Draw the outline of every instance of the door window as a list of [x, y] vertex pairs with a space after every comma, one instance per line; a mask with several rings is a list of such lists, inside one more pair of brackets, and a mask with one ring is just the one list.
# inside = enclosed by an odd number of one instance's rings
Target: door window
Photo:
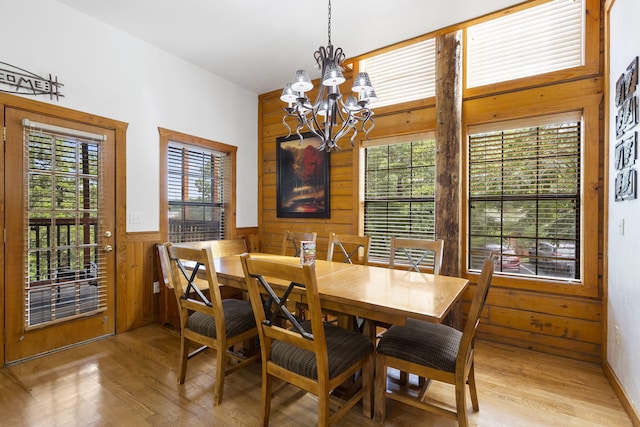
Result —
[[37, 123], [24, 127], [25, 161], [25, 180], [28, 184], [25, 199], [27, 256], [26, 260], [25, 305], [25, 327], [44, 324], [104, 310], [106, 305], [103, 260], [103, 252], [98, 250], [98, 237], [101, 231], [98, 220], [102, 203], [100, 183], [101, 166], [100, 161], [101, 135], [86, 135], [78, 136], [66, 135], [59, 131], [38, 128]]

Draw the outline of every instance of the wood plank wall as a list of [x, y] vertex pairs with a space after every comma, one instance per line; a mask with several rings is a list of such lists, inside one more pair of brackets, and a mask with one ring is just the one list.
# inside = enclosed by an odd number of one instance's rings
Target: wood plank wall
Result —
[[[601, 362], [602, 334], [602, 214], [599, 218], [596, 233], [587, 233], [584, 244], [595, 263], [587, 267], [585, 288], [590, 289], [588, 295], [573, 291], [558, 291], [563, 285], [536, 288], [503, 278], [494, 282], [495, 286], [491, 289], [478, 333], [480, 338], [591, 362]], [[331, 154], [330, 193], [331, 217], [327, 219], [285, 219], [276, 217], [276, 138], [287, 134], [287, 129], [282, 125], [283, 103], [279, 100], [280, 90], [259, 96], [259, 220], [260, 238], [263, 252], [280, 253], [283, 230], [314, 231], [318, 232], [318, 257], [325, 257], [329, 232], [357, 234], [360, 211], [358, 191], [359, 167], [358, 149], [351, 149], [348, 139], [340, 142], [342, 151]], [[588, 66], [580, 72], [567, 72], [549, 79], [522, 79], [519, 84], [510, 83], [493, 91], [466, 91], [463, 102], [463, 121], [467, 124], [475, 117], [480, 123], [507, 119], [509, 114], [515, 117], [539, 114], [577, 109], [582, 105], [598, 108], [602, 93], [601, 46], [596, 33], [596, 47], [589, 50]], [[371, 137], [378, 138], [435, 130], [435, 103], [433, 99], [424, 99], [398, 107], [386, 107], [375, 110], [375, 127]], [[599, 132], [586, 149], [596, 153], [599, 173], [595, 185], [585, 190], [601, 204], [602, 193], [601, 186], [604, 163], [602, 151], [603, 117], [600, 113]], [[473, 286], [465, 295], [464, 312], [468, 312]], [[592, 8], [587, 15], [598, 23], [599, 11]], [[466, 237], [464, 224], [459, 231]], [[462, 267], [465, 255], [463, 251], [460, 261]], [[477, 276], [467, 275], [473, 282]], [[462, 213], [467, 211], [466, 206], [461, 206]], [[500, 108], [507, 113], [501, 113], [494, 108]], [[342, 86], [349, 87], [349, 81]], [[590, 1], [591, 7], [597, 3]], [[594, 41], [593, 34], [588, 39]]]

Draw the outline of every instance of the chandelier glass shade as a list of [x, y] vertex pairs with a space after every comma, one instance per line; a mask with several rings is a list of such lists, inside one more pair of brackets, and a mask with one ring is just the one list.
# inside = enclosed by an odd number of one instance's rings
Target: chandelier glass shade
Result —
[[326, 47], [322, 46], [314, 53], [316, 65], [321, 71], [321, 83], [314, 103], [304, 94], [314, 88], [308, 73], [304, 70], [297, 70], [292, 82], [286, 84], [281, 95], [280, 99], [288, 105], [285, 109], [285, 114], [282, 121], [291, 134], [291, 129], [286, 120], [294, 117], [297, 121], [296, 132], [302, 144], [303, 137], [301, 132], [307, 129], [322, 140], [319, 150], [328, 151], [340, 150], [337, 141], [344, 136], [351, 133], [350, 141], [353, 147], [358, 128], [367, 136], [374, 126], [373, 113], [369, 107], [370, 103], [375, 102], [377, 98], [369, 77], [366, 72], [359, 72], [353, 80], [352, 90], [355, 94], [343, 98], [339, 86], [346, 81], [343, 72], [343, 63], [346, 57], [341, 48], [334, 48], [331, 42], [331, 1], [329, 0], [328, 12], [328, 43]]

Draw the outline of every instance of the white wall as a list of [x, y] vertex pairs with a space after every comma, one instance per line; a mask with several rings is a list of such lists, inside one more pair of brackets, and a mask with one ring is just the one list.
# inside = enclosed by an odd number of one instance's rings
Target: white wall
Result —
[[[610, 99], [608, 100], [610, 108], [609, 151], [609, 186], [608, 265], [608, 348], [607, 361], [612, 368], [636, 410], [640, 409], [640, 364], [638, 363], [640, 351], [640, 271], [637, 266], [640, 259], [640, 199], [630, 201], [614, 202], [614, 181], [615, 167], [613, 163], [616, 139], [615, 134], [615, 124], [616, 108], [613, 99], [615, 92], [615, 84], [619, 76], [625, 71], [631, 60], [640, 54], [640, 2], [636, 0], [616, 0], [610, 12], [611, 41], [610, 48]], [[624, 235], [620, 231], [620, 222], [624, 218]], [[640, 160], [636, 160], [636, 170], [640, 170]], [[633, 130], [640, 132], [640, 126], [636, 126]], [[640, 95], [640, 85], [635, 92]]]
[[54, 75], [65, 86], [60, 90], [66, 97], [51, 101], [43, 96], [30, 98], [129, 123], [127, 134], [127, 218], [133, 211], [141, 216], [141, 224], [127, 224], [127, 232], [157, 231], [159, 227], [159, 126], [238, 147], [237, 182], [237, 227], [257, 226], [257, 95], [130, 36], [119, 30], [87, 16], [54, 0], [0, 0], [0, 61], [22, 68], [42, 76]]

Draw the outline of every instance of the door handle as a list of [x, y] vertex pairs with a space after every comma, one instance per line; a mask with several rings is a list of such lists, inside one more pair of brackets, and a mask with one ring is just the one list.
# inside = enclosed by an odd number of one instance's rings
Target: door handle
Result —
[[109, 252], [113, 251], [113, 247], [110, 245], [105, 245], [103, 248], [103, 249], [105, 252]]

